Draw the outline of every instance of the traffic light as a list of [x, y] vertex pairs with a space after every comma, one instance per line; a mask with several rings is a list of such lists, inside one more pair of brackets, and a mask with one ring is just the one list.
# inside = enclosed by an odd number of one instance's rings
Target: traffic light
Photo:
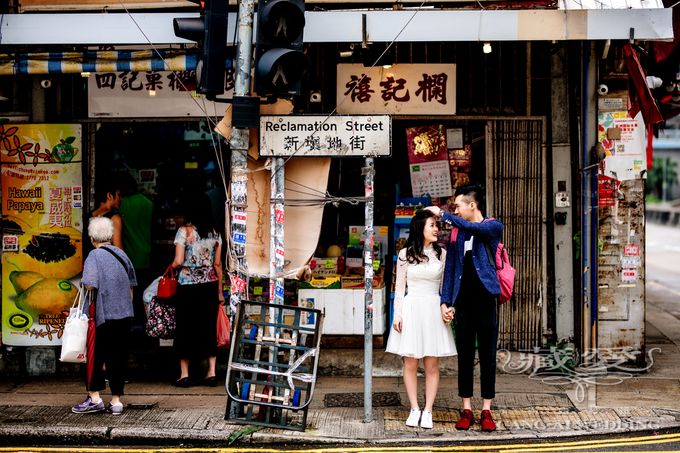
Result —
[[198, 83], [197, 92], [205, 94], [207, 98], [213, 99], [218, 95], [223, 94], [225, 85], [225, 64], [227, 55], [226, 46], [227, 38], [228, 0], [207, 0], [201, 1], [189, 0], [195, 3], [199, 3], [202, 7], [200, 18], [173, 18], [173, 27], [176, 36], [189, 40], [198, 42], [200, 49], [200, 55], [196, 70], [196, 76]]
[[254, 88], [259, 96], [280, 96], [284, 97], [300, 94], [302, 77], [307, 72], [309, 64], [307, 57], [303, 52], [303, 33], [305, 22], [304, 14], [305, 10], [304, 0], [260, 0], [258, 10], [254, 78]]

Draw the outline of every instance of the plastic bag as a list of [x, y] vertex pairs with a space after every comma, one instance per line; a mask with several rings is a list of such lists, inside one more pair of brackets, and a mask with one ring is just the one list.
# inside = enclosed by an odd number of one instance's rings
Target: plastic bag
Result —
[[149, 284], [143, 293], [143, 301], [147, 304], [151, 303], [153, 299], [157, 295], [158, 287], [159, 282], [162, 277], [158, 277], [152, 281], [150, 285]]
[[87, 291], [80, 289], [79, 290], [73, 305], [70, 310], [64, 326], [62, 337], [62, 345], [60, 357], [60, 361], [71, 363], [85, 363], [87, 360], [87, 350], [88, 316], [83, 311], [84, 301], [87, 296]]
[[217, 348], [229, 348], [230, 344], [230, 320], [226, 313], [224, 304], [220, 304], [218, 307], [217, 324]]

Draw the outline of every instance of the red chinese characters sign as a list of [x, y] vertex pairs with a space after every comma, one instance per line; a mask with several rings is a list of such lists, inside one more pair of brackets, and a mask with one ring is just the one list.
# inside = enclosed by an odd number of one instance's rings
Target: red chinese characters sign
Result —
[[337, 112], [345, 114], [411, 114], [448, 115], [455, 114], [456, 106], [455, 64], [400, 64], [387, 69], [380, 67], [368, 68], [360, 64], [338, 64], [337, 69]]

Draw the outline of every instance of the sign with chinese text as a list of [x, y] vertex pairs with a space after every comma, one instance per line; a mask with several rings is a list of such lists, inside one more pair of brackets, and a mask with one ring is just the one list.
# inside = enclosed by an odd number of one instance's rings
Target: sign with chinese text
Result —
[[82, 271], [82, 225], [83, 221], [82, 164], [82, 134], [80, 125], [32, 124], [0, 125], [0, 157], [1, 163], [3, 252], [2, 257], [2, 338], [4, 344], [25, 346], [60, 344], [65, 318], [76, 296], [79, 277]]
[[388, 156], [391, 152], [391, 118], [387, 115], [364, 115], [342, 116], [312, 115], [297, 116], [285, 115], [273, 115], [260, 117], [260, 156], [328, 156], [332, 157], [353, 156]]
[[369, 114], [373, 113], [399, 115], [410, 114], [451, 115], [456, 113], [456, 64], [397, 64], [388, 69], [381, 67], [366, 68], [361, 64], [338, 64], [337, 69], [337, 93], [336, 100], [338, 113], [349, 114]]
[[624, 256], [640, 256], [640, 246], [637, 244], [626, 244], [624, 247]]
[[600, 174], [598, 177], [598, 206], [615, 206], [619, 195], [621, 182], [613, 178]]
[[[99, 117], [188, 117], [223, 116], [225, 109], [224, 105], [207, 100], [195, 92], [196, 86], [195, 70], [182, 71], [137, 71], [92, 73], [88, 79], [88, 116], [92, 118]], [[233, 71], [228, 69], [225, 81], [225, 98], [230, 98], [233, 92]]]

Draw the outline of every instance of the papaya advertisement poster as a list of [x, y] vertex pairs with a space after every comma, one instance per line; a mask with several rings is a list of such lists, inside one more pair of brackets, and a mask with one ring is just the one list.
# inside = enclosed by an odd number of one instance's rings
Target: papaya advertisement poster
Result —
[[2, 338], [3, 344], [19, 346], [60, 345], [66, 316], [76, 296], [82, 267], [82, 235], [83, 213], [82, 172], [82, 134], [80, 125], [62, 124], [0, 124], [0, 168], [2, 195]]

